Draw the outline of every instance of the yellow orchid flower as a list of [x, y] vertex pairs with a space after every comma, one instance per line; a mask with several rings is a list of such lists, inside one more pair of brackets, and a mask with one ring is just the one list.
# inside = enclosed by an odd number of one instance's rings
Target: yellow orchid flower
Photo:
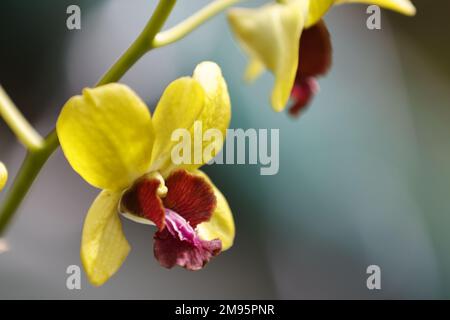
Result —
[[8, 174], [7, 170], [5, 166], [1, 161], [0, 164], [0, 192], [3, 189], [6, 184], [8, 178]]
[[[298, 79], [299, 53], [299, 45], [303, 30], [317, 25], [332, 5], [348, 3], [360, 3], [373, 4], [408, 15], [415, 15], [415, 8], [409, 0], [280, 0], [258, 8], [234, 8], [229, 10], [228, 15], [229, 24], [235, 36], [243, 49], [248, 55], [250, 60], [245, 75], [246, 80], [252, 80], [258, 77], [266, 68], [274, 74], [275, 81], [271, 97], [271, 103], [275, 111], [281, 111], [285, 108], [293, 90], [295, 79]], [[317, 89], [316, 83], [309, 79], [304, 81], [307, 91], [300, 93], [303, 100], [310, 100], [304, 97], [311, 97]]]
[[95, 187], [103, 189], [89, 209], [84, 225], [81, 244], [81, 259], [89, 280], [93, 285], [102, 285], [117, 271], [129, 253], [130, 247], [123, 233], [119, 213], [137, 222], [156, 225], [158, 229], [154, 237], [154, 255], [162, 266], [170, 268], [177, 264], [191, 270], [201, 269], [212, 257], [232, 246], [235, 231], [232, 214], [225, 198], [204, 173], [197, 169], [211, 158], [206, 158], [200, 163], [189, 165], [174, 165], [171, 159], [171, 152], [175, 144], [170, 137], [177, 128], [192, 131], [195, 121], [202, 121], [204, 129], [213, 128], [225, 132], [231, 118], [231, 107], [226, 84], [219, 67], [213, 62], [203, 62], [197, 66], [192, 77], [185, 77], [175, 80], [166, 88], [152, 117], [144, 102], [127, 86], [115, 83], [92, 89], [85, 89], [82, 96], [75, 96], [65, 104], [57, 122], [57, 131], [63, 152], [71, 165], [86, 181]]

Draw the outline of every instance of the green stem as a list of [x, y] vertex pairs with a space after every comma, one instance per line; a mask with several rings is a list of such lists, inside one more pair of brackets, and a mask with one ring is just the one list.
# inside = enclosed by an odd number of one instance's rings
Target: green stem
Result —
[[163, 26], [177, 0], [161, 0], [158, 5], [149, 21], [141, 33], [132, 44], [110, 69], [102, 77], [97, 84], [97, 86], [117, 81], [147, 52], [152, 49], [152, 41]]
[[11, 129], [22, 144], [30, 150], [37, 150], [42, 147], [44, 142], [42, 138], [28, 122], [18, 109], [14, 104], [2, 87], [0, 85], [0, 115]]
[[[0, 236], [4, 233], [8, 224], [43, 166], [54, 151], [58, 148], [59, 144], [56, 132], [54, 129], [38, 148], [30, 148], [30, 149], [21, 167], [9, 192], [0, 207]], [[130, 47], [105, 74], [99, 81], [96, 86], [118, 81], [145, 53], [152, 49], [151, 45], [155, 36], [161, 29], [173, 8], [177, 0], [160, 0], [152, 16], [144, 29]], [[22, 124], [26, 123], [24, 118]], [[16, 117], [14, 120], [20, 119]]]
[[16, 177], [13, 185], [1, 208], [0, 223], [0, 234], [3, 232], [33, 183], [38, 174], [45, 163], [54, 150], [53, 146], [58, 143], [56, 134], [52, 134], [47, 137], [43, 146], [38, 151], [29, 151]]
[[154, 39], [152, 45], [153, 48], [158, 48], [170, 44], [179, 40], [184, 37], [206, 21], [218, 14], [229, 7], [237, 3], [241, 2], [246, 0], [216, 0], [205, 7], [193, 15], [188, 18], [177, 25], [165, 31], [158, 33]]

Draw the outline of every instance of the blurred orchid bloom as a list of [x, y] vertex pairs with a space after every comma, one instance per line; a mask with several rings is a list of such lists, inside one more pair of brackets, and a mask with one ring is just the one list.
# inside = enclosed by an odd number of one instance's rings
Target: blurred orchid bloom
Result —
[[8, 177], [8, 172], [5, 166], [1, 161], [0, 163], [0, 192], [3, 189], [6, 184]]
[[300, 40], [299, 57], [299, 64], [291, 94], [293, 102], [289, 109], [289, 113], [293, 116], [298, 116], [304, 109], [319, 90], [319, 86], [316, 78], [326, 74], [331, 66], [332, 60], [332, 46], [329, 32], [323, 20], [321, 20], [309, 28], [304, 30]]
[[252, 80], [259, 76], [266, 69], [270, 70], [275, 76], [275, 83], [272, 91], [271, 102], [275, 111], [283, 110], [290, 96], [298, 64], [299, 40], [306, 21], [309, 0], [293, 0], [280, 3], [271, 3], [256, 9], [244, 8], [234, 8], [229, 10], [228, 17], [231, 28], [244, 51], [249, 55], [250, 61], [245, 74], [246, 80]]
[[[310, 99], [319, 88], [314, 77], [325, 74], [331, 63], [331, 44], [327, 30], [321, 19], [334, 4], [359, 3], [373, 4], [408, 15], [414, 15], [416, 10], [409, 0], [280, 0], [258, 8], [234, 8], [229, 10], [228, 15], [229, 23], [233, 32], [244, 51], [248, 54], [250, 60], [244, 77], [250, 81], [256, 79], [266, 68], [274, 74], [275, 81], [271, 97], [271, 103], [275, 111], [284, 111], [290, 97], [294, 98], [294, 105], [291, 110], [291, 114], [297, 114], [300, 109], [307, 105]], [[301, 76], [302, 68], [307, 64], [300, 61], [302, 55], [314, 56], [314, 54], [329, 58], [323, 60], [328, 64], [322, 66], [317, 74], [310, 74], [306, 77]], [[309, 39], [307, 43], [312, 44], [309, 48], [328, 50], [330, 52], [309, 53], [301, 48], [302, 44], [301, 40], [302, 34], [313, 28], [320, 24], [311, 34], [316, 34], [322, 38], [319, 40]], [[294, 83], [298, 84], [295, 88]]]
[[204, 163], [189, 165], [174, 165], [171, 159], [171, 152], [176, 142], [171, 140], [172, 131], [179, 129], [193, 130], [194, 121], [202, 121], [203, 127], [219, 129], [222, 133], [227, 129], [231, 115], [231, 106], [226, 83], [218, 66], [211, 62], [203, 62], [197, 66], [192, 77], [183, 77], [172, 82], [165, 90], [152, 117], [145, 103], [127, 86], [115, 83], [92, 89], [83, 89], [83, 95], [73, 97], [65, 104], [57, 123], [57, 131], [64, 154], [71, 165], [88, 183], [103, 190], [98, 196], [89, 210], [84, 225], [81, 244], [81, 260], [91, 283], [98, 286], [107, 281], [119, 268], [129, 253], [130, 247], [124, 235], [118, 213], [137, 222], [156, 225], [158, 229], [154, 237], [154, 255], [163, 267], [171, 268], [176, 264], [191, 270], [201, 269], [211, 258], [232, 246], [235, 230], [231, 211], [225, 198], [204, 173], [197, 169], [211, 159], [203, 159]]

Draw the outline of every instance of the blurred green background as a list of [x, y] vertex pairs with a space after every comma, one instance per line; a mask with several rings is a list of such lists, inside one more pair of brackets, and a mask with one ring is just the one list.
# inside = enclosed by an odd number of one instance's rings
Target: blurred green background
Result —
[[[448, 0], [416, 0], [418, 15], [412, 18], [382, 11], [382, 30], [367, 30], [365, 5], [336, 6], [326, 17], [334, 48], [334, 64], [328, 76], [320, 79], [321, 91], [307, 111], [298, 119], [273, 112], [267, 101], [273, 78], [268, 73], [251, 86], [241, 80], [246, 59], [233, 39], [222, 14], [178, 43], [155, 51], [142, 59], [122, 80], [133, 88], [153, 107], [164, 88], [174, 78], [190, 74], [197, 62], [212, 59], [220, 64], [228, 82], [233, 105], [232, 128], [280, 128], [280, 172], [274, 176], [260, 176], [258, 165], [219, 165], [207, 167], [207, 171], [226, 196], [235, 215], [237, 231], [235, 246], [210, 263], [204, 271], [194, 273], [179, 269], [168, 270], [161, 268], [152, 255], [152, 228], [124, 221], [125, 232], [133, 249], [122, 269], [102, 288], [92, 288], [83, 277], [82, 290], [68, 291], [65, 286], [67, 265], [80, 264], [79, 253], [80, 234], [85, 213], [97, 193], [71, 170], [60, 151], [52, 157], [18, 213], [5, 238], [10, 250], [0, 255], [0, 298], [133, 298], [137, 299], [260, 298], [306, 299], [313, 298], [356, 298], [369, 299], [392, 298], [450, 298], [450, 293], [450, 138], [450, 84]], [[63, 102], [86, 86], [92, 85], [130, 43], [146, 22], [156, 2], [151, 0], [83, 0], [1, 0], [0, 8], [0, 83], [42, 133], [52, 128]], [[13, 177], [25, 153], [4, 124], [0, 122], [0, 159], [6, 163]], [[179, 1], [167, 25], [173, 25], [210, 1]], [[382, 275], [382, 290], [370, 292], [366, 287], [366, 267], [372, 264], [380, 265]], [[77, 3], [82, 9], [82, 30], [66, 30], [66, 7]], [[247, 2], [250, 7], [266, 2], [257, 0]]]

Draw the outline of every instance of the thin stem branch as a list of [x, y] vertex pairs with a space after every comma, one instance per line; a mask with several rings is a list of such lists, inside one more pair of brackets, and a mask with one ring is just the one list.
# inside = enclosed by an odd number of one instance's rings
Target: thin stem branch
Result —
[[21, 203], [37, 176], [43, 166], [54, 151], [54, 145], [57, 144], [57, 138], [56, 134], [51, 134], [46, 139], [42, 147], [36, 151], [29, 151], [23, 163], [5, 200], [2, 205], [0, 212], [0, 235], [4, 231], [12, 217]]
[[[3, 234], [11, 219], [33, 183], [41, 169], [53, 152], [58, 148], [59, 144], [58, 138], [55, 130], [53, 130], [42, 143], [38, 148], [30, 149], [19, 171], [9, 192], [0, 207], [0, 235]], [[118, 81], [145, 53], [152, 49], [151, 45], [155, 36], [163, 26], [175, 4], [177, 0], [160, 0], [152, 16], [144, 29], [130, 47], [105, 74], [99, 81], [96, 86]]]
[[170, 44], [179, 40], [184, 37], [205, 22], [214, 16], [218, 14], [229, 7], [237, 3], [241, 2], [246, 0], [215, 0], [190, 17], [173, 27], [165, 31], [158, 33], [154, 39], [152, 45], [153, 48], [158, 48]]
[[4, 89], [0, 85], [0, 115], [11, 129], [19, 140], [27, 149], [32, 150], [36, 150], [42, 147], [43, 143], [44, 143], [43, 139], [39, 134], [29, 123], [21, 113], [7, 94]]

